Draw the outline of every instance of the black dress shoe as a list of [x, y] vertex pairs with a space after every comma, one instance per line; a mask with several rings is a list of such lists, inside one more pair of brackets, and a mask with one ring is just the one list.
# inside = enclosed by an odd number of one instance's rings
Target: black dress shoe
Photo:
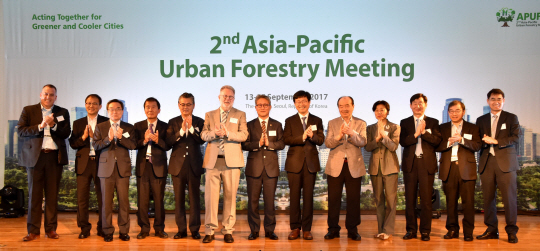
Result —
[[201, 234], [200, 236], [199, 232], [192, 232], [191, 236], [192, 236], [193, 239], [201, 239]]
[[89, 237], [90, 235], [90, 233], [88, 232], [81, 232], [78, 237], [80, 239], [84, 239]]
[[445, 236], [444, 234], [444, 237], [442, 238], [447, 239], [459, 238], [459, 232], [458, 232], [451, 230], [450, 231], [449, 230]]
[[473, 235], [471, 234], [468, 234], [464, 235], [464, 241], [473, 241]]
[[137, 239], [144, 239], [149, 236], [149, 233], [145, 232], [141, 232], [137, 235]]
[[355, 241], [359, 241], [361, 240], [361, 236], [357, 233], [359, 232], [348, 232], [348, 238], [350, 238]]
[[421, 240], [424, 241], [429, 241], [430, 239], [430, 237], [428, 233], [422, 233], [421, 236]]
[[225, 243], [233, 243], [234, 241], [233, 236], [232, 238], [232, 234], [225, 234], [224, 239]]
[[167, 239], [168, 238], [168, 234], [166, 232], [162, 231], [156, 231], [155, 234], [155, 236], [163, 239]]
[[98, 230], [97, 232], [97, 236], [103, 237], [105, 235], [102, 230]]
[[329, 231], [324, 237], [324, 239], [331, 239], [338, 238], [340, 237], [339, 232], [340, 231]]
[[480, 240], [489, 239], [499, 239], [499, 235], [498, 232], [489, 232], [486, 230], [483, 234], [476, 237], [476, 238]]
[[417, 238], [417, 233], [409, 232], [407, 232], [403, 237], [404, 240], [415, 239]]
[[203, 240], [202, 242], [205, 243], [211, 243], [214, 239], [214, 235], [206, 235]]
[[177, 232], [179, 233], [175, 234], [173, 238], [176, 239], [186, 238], [187, 237], [187, 233], [185, 232]]
[[516, 243], [518, 242], [518, 238], [517, 238], [516, 234], [508, 234], [508, 242], [511, 243]]
[[266, 237], [272, 240], [277, 240], [279, 239], [277, 235], [272, 231], [273, 232], [267, 232], [265, 233], [265, 237]]
[[251, 232], [249, 236], [248, 235], [248, 240], [254, 240], [258, 238], [259, 237], [259, 233], [257, 232]]
[[111, 234], [106, 235], [102, 236], [104, 237], [104, 241], [107, 242], [111, 242], [113, 239], [113, 235]]
[[128, 241], [130, 240], [130, 236], [127, 234], [120, 234], [119, 237], [122, 241]]

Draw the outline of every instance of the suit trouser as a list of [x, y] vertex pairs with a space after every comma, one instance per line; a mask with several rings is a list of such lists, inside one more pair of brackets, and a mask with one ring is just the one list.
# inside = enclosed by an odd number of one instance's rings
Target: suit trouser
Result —
[[[316, 178], [316, 173], [311, 173], [308, 168], [305, 159], [302, 169], [299, 173], [287, 172], [289, 182], [290, 192], [290, 226], [291, 230], [297, 229], [301, 229], [304, 231], [311, 231], [313, 219], [313, 197]], [[303, 200], [303, 207], [301, 212], [300, 208], [300, 198], [302, 194]]]
[[48, 153], [41, 152], [35, 167], [27, 167], [28, 190], [29, 195], [28, 204], [27, 227], [27, 233], [40, 234], [42, 212], [43, 194], [45, 191], [45, 206], [44, 215], [45, 213], [44, 224], [45, 232], [56, 231], [57, 227], [57, 216], [58, 196], [60, 181], [62, 176], [63, 166], [58, 164], [58, 151], [52, 151]]
[[474, 228], [474, 219], [475, 215], [474, 202], [474, 196], [476, 180], [463, 180], [460, 174], [459, 167], [455, 162], [451, 162], [448, 179], [443, 182], [443, 189], [446, 195], [447, 207], [447, 213], [446, 230], [459, 232], [460, 228], [458, 218], [458, 200], [461, 195], [464, 218], [462, 223], [463, 225], [463, 233], [466, 235], [472, 235]]
[[223, 182], [223, 219], [222, 224], [224, 228], [220, 231], [224, 234], [232, 234], [235, 229], [233, 228], [236, 221], [236, 197], [239, 184], [240, 174], [240, 168], [230, 168], [226, 166], [224, 158], [217, 158], [216, 163], [213, 169], [207, 169], [206, 173], [205, 196], [205, 234], [209, 235], [213, 235], [215, 230], [218, 226], [218, 218], [219, 196], [221, 188], [221, 182]]
[[93, 179], [96, 194], [97, 198], [99, 216], [97, 226], [98, 232], [102, 231], [102, 219], [101, 215], [102, 211], [102, 197], [100, 180], [97, 176], [97, 161], [89, 159], [86, 166], [85, 171], [81, 174], [77, 174], [77, 204], [78, 202], [77, 211], [77, 226], [81, 228], [81, 232], [90, 233], [92, 226], [89, 220], [89, 208], [90, 190], [90, 186]]
[[137, 216], [138, 220], [138, 224], [141, 228], [141, 232], [146, 233], [150, 233], [150, 221], [148, 216], [150, 197], [150, 192], [152, 192], [154, 203], [155, 215], [153, 227], [155, 231], [164, 231], [165, 225], [164, 192], [165, 191], [166, 177], [157, 177], [154, 173], [152, 163], [146, 161], [146, 164], [144, 172], [141, 177], [137, 177], [137, 184], [138, 198], [137, 202], [138, 208]]
[[376, 175], [370, 175], [372, 183], [373, 190], [376, 207], [378, 227], [378, 233], [394, 234], [395, 220], [396, 215], [397, 199], [397, 195], [398, 173], [396, 173], [385, 175], [382, 174], [381, 168], [379, 165], [378, 174]]
[[424, 162], [425, 158], [417, 158], [415, 157], [413, 161], [413, 167], [411, 172], [404, 172], [406, 209], [406, 231], [416, 233], [418, 230], [418, 224], [416, 216], [416, 210], [417, 196], [419, 191], [421, 208], [420, 219], [420, 232], [430, 234], [431, 230], [432, 216], [432, 198], [433, 192], [434, 174], [429, 174], [426, 164]]
[[494, 157], [489, 154], [484, 171], [480, 176], [482, 186], [484, 201], [484, 222], [488, 227], [487, 231], [492, 232], [498, 232], [498, 224], [496, 203], [497, 193], [496, 189], [498, 187], [502, 194], [502, 200], [504, 205], [506, 225], [505, 229], [507, 233], [511, 233], [516, 234], [519, 229], [517, 225], [517, 180], [516, 171], [504, 172], [500, 169], [495, 157]]
[[117, 198], [119, 206], [118, 217], [117, 221], [119, 228], [119, 232], [122, 234], [128, 234], [130, 226], [129, 211], [130, 208], [129, 203], [129, 176], [125, 177], [120, 176], [116, 162], [113, 171], [110, 177], [100, 177], [101, 187], [103, 200], [102, 205], [103, 205], [102, 224], [102, 228], [105, 235], [113, 234], [115, 230], [114, 226], [112, 224], [113, 204], [114, 190], [116, 189]]
[[343, 165], [342, 171], [338, 177], [327, 176], [328, 188], [328, 217], [327, 221], [328, 227], [328, 231], [335, 231], [339, 232], [341, 228], [339, 225], [339, 218], [341, 206], [341, 201], [344, 184], [346, 188], [346, 215], [345, 226], [349, 233], [357, 233], [357, 226], [361, 224], [360, 209], [360, 205], [361, 185], [362, 177], [354, 178], [351, 176], [347, 161]]
[[178, 232], [183, 233], [187, 233], [186, 212], [185, 198], [186, 192], [185, 190], [187, 185], [188, 191], [190, 212], [189, 223], [189, 228], [191, 233], [198, 233], [201, 225], [200, 208], [200, 183], [201, 177], [194, 174], [190, 164], [189, 158], [185, 158], [182, 168], [177, 176], [172, 175], [171, 178], [172, 178], [175, 197], [175, 220], [178, 228]]
[[264, 202], [264, 212], [265, 216], [264, 221], [264, 228], [265, 232], [273, 232], [275, 229], [276, 223], [274, 199], [277, 186], [278, 177], [269, 177], [265, 169], [264, 168], [261, 176], [257, 177], [246, 176], [248, 199], [248, 222], [251, 232], [259, 232], [260, 228], [259, 199], [262, 189]]

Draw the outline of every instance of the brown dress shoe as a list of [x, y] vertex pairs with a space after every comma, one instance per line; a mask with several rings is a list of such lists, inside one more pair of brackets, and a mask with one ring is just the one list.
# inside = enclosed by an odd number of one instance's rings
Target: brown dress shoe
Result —
[[38, 234], [29, 233], [29, 234], [26, 235], [28, 236], [23, 237], [23, 241], [32, 241], [36, 239], [39, 239], [40, 237], [40, 235]]
[[299, 238], [300, 236], [300, 229], [296, 229], [292, 230], [288, 237], [289, 240], [294, 240]]
[[58, 239], [59, 237], [59, 236], [54, 230], [52, 231], [51, 231], [47, 233], [46, 232], [46, 237], [52, 239]]
[[306, 240], [313, 240], [313, 237], [310, 231], [303, 231], [303, 239]]

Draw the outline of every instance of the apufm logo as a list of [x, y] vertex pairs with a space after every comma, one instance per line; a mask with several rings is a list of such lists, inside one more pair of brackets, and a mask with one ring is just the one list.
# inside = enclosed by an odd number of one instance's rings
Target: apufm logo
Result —
[[506, 23], [508, 22], [512, 22], [516, 13], [515, 10], [506, 7], [504, 8], [503, 8], [496, 13], [498, 23], [499, 22], [504, 22], [504, 24], [500, 27], [511, 27]]

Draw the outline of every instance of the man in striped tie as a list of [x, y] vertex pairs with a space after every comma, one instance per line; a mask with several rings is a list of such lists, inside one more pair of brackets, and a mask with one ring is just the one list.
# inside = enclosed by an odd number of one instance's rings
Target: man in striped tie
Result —
[[205, 194], [205, 236], [202, 243], [211, 243], [214, 239], [214, 231], [218, 226], [218, 209], [221, 184], [223, 181], [223, 228], [221, 231], [224, 235], [224, 242], [229, 243], [235, 242], [232, 236], [236, 219], [236, 195], [239, 183], [240, 175], [240, 169], [244, 167], [244, 161], [241, 143], [247, 139], [248, 133], [245, 113], [232, 107], [234, 103], [235, 91], [232, 86], [226, 85], [221, 88], [218, 98], [220, 102], [220, 107], [205, 114], [205, 120], [201, 136], [203, 140], [208, 142], [203, 162], [203, 168], [207, 169], [206, 175]]

